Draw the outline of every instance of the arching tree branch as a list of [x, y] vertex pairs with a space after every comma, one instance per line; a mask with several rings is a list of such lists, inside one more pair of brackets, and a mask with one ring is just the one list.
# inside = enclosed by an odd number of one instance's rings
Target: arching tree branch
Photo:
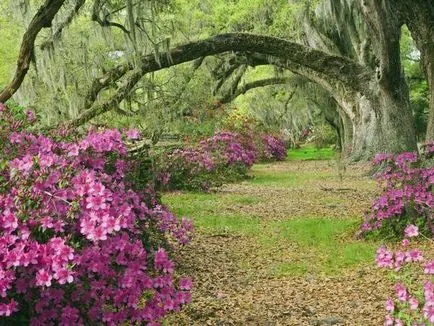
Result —
[[4, 103], [11, 98], [21, 85], [29, 69], [31, 61], [34, 55], [34, 44], [37, 36], [42, 28], [50, 27], [55, 16], [62, 6], [65, 0], [46, 0], [44, 4], [39, 9], [30, 23], [23, 37], [19, 54], [16, 71], [14, 76], [10, 83], [0, 92], [0, 103]]
[[[219, 35], [203, 40], [179, 46], [163, 54], [160, 58], [156, 58], [154, 54], [148, 55], [143, 57], [138, 67], [129, 74], [124, 82], [107, 102], [95, 105], [81, 114], [77, 119], [72, 121], [71, 125], [79, 125], [111, 109], [113, 105], [119, 103], [144, 74], [156, 71], [199, 58], [230, 51], [255, 52], [278, 58], [286, 62], [289, 67], [304, 67], [332, 83], [342, 84], [346, 88], [356, 92], [366, 92], [371, 78], [370, 72], [366, 68], [351, 60], [343, 57], [331, 55], [299, 44], [275, 37], [241, 33], [229, 33]], [[131, 67], [130, 63], [117, 68], [117, 74], [125, 74]], [[101, 78], [98, 86], [100, 90], [110, 84]]]
[[[293, 78], [289, 77], [276, 77], [274, 78], [270, 78], [258, 80], [248, 83], [247, 83], [242, 86], [238, 88], [232, 93], [226, 94], [218, 99], [219, 102], [224, 104], [229, 102], [233, 100], [239, 96], [245, 94], [250, 90], [256, 88], [274, 85], [285, 84], [290, 84]], [[289, 100], [293, 97], [291, 96]]]

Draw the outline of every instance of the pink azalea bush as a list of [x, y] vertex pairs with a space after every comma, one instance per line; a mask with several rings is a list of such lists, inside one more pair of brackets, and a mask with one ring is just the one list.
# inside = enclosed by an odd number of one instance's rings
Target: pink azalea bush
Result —
[[246, 177], [249, 168], [253, 165], [257, 158], [256, 148], [254, 143], [242, 138], [239, 134], [225, 131], [223, 131], [201, 141], [195, 145], [182, 148], [178, 148], [163, 154], [157, 158], [158, 178], [159, 186], [166, 189], [208, 190], [212, 187], [220, 186], [224, 182], [228, 182], [238, 180]]
[[285, 145], [285, 142], [281, 138], [271, 135], [267, 134], [263, 136], [262, 135], [262, 140], [264, 148], [262, 154], [262, 159], [265, 160], [272, 160], [281, 161], [286, 159], [287, 155], [287, 149]]
[[365, 215], [365, 218], [360, 230], [361, 234], [366, 234], [374, 231], [384, 233], [388, 235], [401, 236], [405, 227], [409, 224], [414, 224], [418, 226], [423, 234], [431, 237], [434, 233], [434, 197], [433, 193], [434, 175], [434, 168], [432, 163], [432, 159], [434, 155], [434, 147], [431, 142], [425, 145], [422, 155], [414, 152], [403, 153], [398, 155], [386, 154], [378, 154], [373, 161], [374, 166], [382, 168], [376, 176], [379, 184], [382, 188], [382, 193], [375, 201], [371, 207], [370, 212]]
[[[0, 235], [0, 321], [7, 323], [21, 323], [35, 325], [66, 325], [103, 324], [112, 325], [142, 323], [158, 325], [167, 314], [178, 310], [190, 300], [191, 280], [187, 278], [176, 279], [175, 264], [168, 253], [177, 245], [188, 243], [192, 230], [192, 224], [186, 219], [180, 221], [164, 207], [157, 204], [151, 193], [145, 194], [134, 190], [127, 180], [128, 170], [130, 166], [123, 137], [118, 130], [110, 130], [99, 132], [91, 131], [84, 137], [69, 136], [69, 140], [62, 140], [66, 134], [49, 137], [26, 132], [24, 128], [36, 118], [28, 112], [24, 120], [20, 120], [6, 107], [0, 103]], [[128, 137], [138, 138], [138, 134], [131, 132]]]
[[196, 147], [187, 147], [183, 148], [178, 148], [168, 152], [161, 154], [157, 158], [156, 163], [158, 179], [157, 180], [157, 186], [162, 189], [166, 189], [170, 190], [177, 189], [200, 190], [207, 190], [211, 187], [220, 185], [221, 182], [219, 176], [216, 172], [216, 164], [214, 156], [200, 148]]
[[176, 149], [157, 155], [156, 163], [157, 169], [157, 186], [164, 189], [208, 190], [212, 187], [220, 186], [225, 182], [231, 182], [246, 178], [249, 170], [253, 164], [261, 160], [271, 161], [276, 160], [284, 160], [288, 154], [283, 141], [276, 137], [269, 135], [261, 136], [257, 139], [247, 134], [225, 131], [220, 131], [196, 144]]
[[365, 235], [371, 233], [379, 232], [384, 235], [404, 237], [401, 243], [393, 250], [385, 246], [378, 248], [376, 256], [376, 262], [379, 267], [391, 270], [396, 281], [392, 296], [388, 298], [385, 303], [386, 315], [384, 325], [434, 325], [434, 282], [430, 275], [434, 275], [434, 260], [428, 257], [413, 239], [419, 237], [425, 237], [431, 241], [434, 231], [433, 227], [434, 207], [433, 195], [434, 171], [432, 159], [434, 152], [434, 143], [427, 143], [421, 154], [413, 153], [405, 153], [397, 155], [379, 154], [374, 160], [374, 165], [383, 167], [376, 177], [384, 190], [371, 207], [370, 213], [365, 216], [365, 220], [361, 227], [361, 234]]

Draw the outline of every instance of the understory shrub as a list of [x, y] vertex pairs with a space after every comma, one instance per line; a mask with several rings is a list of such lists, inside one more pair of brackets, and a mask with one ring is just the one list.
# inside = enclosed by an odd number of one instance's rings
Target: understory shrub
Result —
[[[157, 326], [168, 313], [178, 310], [190, 300], [191, 279], [176, 277], [174, 261], [170, 257], [177, 245], [187, 244], [193, 228], [189, 220], [184, 219], [180, 221], [169, 211], [155, 201], [152, 190], [148, 189], [147, 193], [136, 191], [126, 178], [131, 167], [123, 137], [118, 130], [91, 131], [84, 137], [75, 136], [63, 131], [49, 137], [28, 132], [24, 128], [36, 119], [31, 111], [27, 111], [24, 118], [20, 120], [6, 107], [0, 104], [0, 319], [3, 324], [60, 325], [89, 325], [102, 324], [113, 325], [141, 323]], [[130, 132], [127, 137], [136, 138], [136, 133]]]
[[155, 164], [157, 176], [157, 187], [161, 189], [175, 190], [175, 189], [198, 190], [202, 189], [207, 190], [212, 187], [221, 185], [221, 179], [216, 171], [216, 167], [214, 157], [210, 154], [199, 148], [193, 147], [186, 147], [172, 150], [168, 152], [164, 152], [155, 158]]
[[380, 168], [376, 178], [384, 189], [372, 206], [370, 213], [366, 215], [360, 231], [364, 235], [376, 233], [384, 237], [404, 237], [401, 243], [390, 248], [383, 244], [377, 251], [376, 262], [379, 267], [390, 270], [395, 284], [392, 294], [385, 302], [386, 317], [383, 325], [390, 326], [399, 326], [408, 325], [413, 326], [434, 325], [434, 259], [421, 249], [422, 241], [412, 241], [412, 238], [419, 237], [425, 238], [432, 245], [434, 231], [433, 227], [434, 209], [433, 187], [434, 181], [434, 169], [433, 165], [434, 143], [427, 143], [421, 154], [413, 153], [403, 153], [398, 155], [378, 154], [374, 160], [374, 165]]
[[261, 160], [285, 160], [287, 153], [283, 140], [271, 135], [261, 136], [257, 139], [245, 134], [226, 131], [220, 131], [196, 144], [164, 152], [156, 157], [155, 164], [157, 170], [157, 187], [172, 190], [178, 189], [195, 190], [208, 190], [221, 185], [225, 182], [232, 182], [246, 178], [249, 170], [254, 163]]
[[397, 155], [387, 154], [378, 154], [372, 163], [380, 170], [376, 175], [377, 180], [382, 189], [382, 193], [375, 201], [371, 207], [370, 211], [366, 214], [360, 230], [361, 234], [366, 234], [376, 232], [386, 237], [401, 237], [405, 227], [409, 224], [413, 224], [417, 226], [424, 235], [431, 237], [434, 233], [434, 197], [433, 193], [434, 175], [433, 159], [434, 151], [434, 145], [431, 143], [425, 145], [421, 154], [414, 152], [408, 152]]
[[286, 159], [287, 155], [287, 149], [285, 143], [281, 138], [271, 135], [266, 135], [262, 136], [262, 140], [264, 145], [264, 148], [262, 152], [262, 160], [272, 160], [281, 161]]

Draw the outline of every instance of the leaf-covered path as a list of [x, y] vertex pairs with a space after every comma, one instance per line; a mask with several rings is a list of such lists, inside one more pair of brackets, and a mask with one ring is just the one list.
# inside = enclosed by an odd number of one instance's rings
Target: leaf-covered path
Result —
[[169, 325], [381, 325], [384, 317], [384, 299], [390, 289], [386, 276], [372, 264], [377, 243], [355, 240], [354, 235], [363, 212], [369, 205], [375, 193], [375, 183], [363, 175], [363, 167], [348, 167], [341, 180], [337, 172], [334, 161], [288, 161], [254, 166], [252, 179], [239, 184], [227, 185], [214, 194], [174, 193], [164, 195], [164, 201], [178, 214], [190, 217], [195, 221], [197, 233], [193, 242], [183, 249], [181, 267], [185, 273], [193, 276], [195, 283], [193, 302], [182, 311], [166, 320]]

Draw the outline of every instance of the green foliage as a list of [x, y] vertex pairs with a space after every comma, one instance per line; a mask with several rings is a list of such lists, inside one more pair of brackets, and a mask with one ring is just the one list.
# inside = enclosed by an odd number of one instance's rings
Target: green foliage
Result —
[[19, 24], [16, 24], [12, 18], [12, 15], [8, 9], [6, 3], [0, 3], [0, 38], [1, 42], [0, 51], [0, 89], [2, 89], [12, 78], [18, 56], [21, 35], [22, 29]]
[[195, 226], [205, 232], [214, 233], [231, 232], [229, 233], [248, 234], [252, 235], [258, 233], [260, 229], [260, 219], [241, 214], [234, 211], [229, 212], [225, 208], [241, 202], [258, 202], [258, 198], [254, 197], [234, 196], [230, 194], [214, 193], [216, 194], [202, 193], [192, 193], [188, 192], [180, 194], [165, 194], [162, 198], [163, 202], [169, 205], [174, 212], [180, 216], [193, 216], [194, 220]]
[[313, 127], [311, 139], [316, 148], [318, 149], [331, 146], [332, 145], [336, 144], [337, 140], [336, 133], [328, 124], [318, 124]]
[[410, 98], [410, 104], [412, 108], [416, 133], [419, 141], [423, 141], [425, 138], [425, 134], [427, 126], [429, 107], [429, 98], [428, 100], [429, 88], [426, 79], [421, 69], [420, 54], [412, 38], [408, 29], [404, 26], [402, 29], [401, 42], [401, 58], [403, 66], [409, 86]]

